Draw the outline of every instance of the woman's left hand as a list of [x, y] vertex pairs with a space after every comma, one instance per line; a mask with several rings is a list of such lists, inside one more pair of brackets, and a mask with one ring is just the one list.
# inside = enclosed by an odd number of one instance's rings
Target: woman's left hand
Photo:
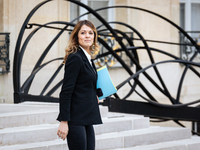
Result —
[[61, 121], [59, 126], [58, 129], [57, 134], [61, 139], [65, 140], [69, 130], [68, 125], [68, 121]]

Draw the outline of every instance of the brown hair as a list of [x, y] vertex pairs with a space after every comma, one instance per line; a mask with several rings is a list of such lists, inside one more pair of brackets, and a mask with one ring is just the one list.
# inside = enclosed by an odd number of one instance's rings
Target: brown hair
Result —
[[90, 50], [92, 54], [92, 58], [95, 58], [95, 56], [99, 51], [99, 45], [97, 43], [97, 32], [95, 27], [90, 21], [86, 20], [81, 20], [83, 21], [79, 21], [75, 26], [72, 32], [71, 33], [70, 39], [69, 40], [69, 44], [67, 48], [66, 47], [65, 52], [64, 63], [65, 63], [69, 55], [69, 54], [74, 53], [76, 52], [79, 45], [78, 40], [78, 33], [83, 25], [85, 25], [89, 27], [93, 30], [94, 34], [94, 39], [93, 44], [90, 48]]

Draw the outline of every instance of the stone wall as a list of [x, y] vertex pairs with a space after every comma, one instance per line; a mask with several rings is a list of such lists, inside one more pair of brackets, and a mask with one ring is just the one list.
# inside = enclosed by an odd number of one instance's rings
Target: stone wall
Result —
[[[17, 39], [20, 29], [28, 13], [39, 3], [44, 0], [0, 0], [0, 31], [6, 32], [10, 32], [10, 50], [11, 72], [4, 75], [0, 75], [0, 102], [13, 103], [13, 77], [12, 79], [13, 60], [14, 52]], [[115, 9], [115, 17], [116, 21], [120, 21], [128, 23], [141, 33], [144, 38], [147, 39], [174, 42], [179, 42], [178, 30], [165, 21], [151, 14], [142, 11], [127, 9], [123, 9]], [[36, 33], [28, 45], [24, 56], [22, 68], [21, 85], [30, 74], [39, 57], [48, 44], [55, 36], [58, 32], [58, 30], [46, 29], [42, 29]], [[115, 0], [115, 5], [123, 5], [144, 8], [159, 14], [178, 24], [179, 24], [179, 0], [145, 0]], [[30, 23], [45, 23], [56, 20], [69, 21], [69, 17], [70, 13], [69, 8], [69, 3], [61, 0], [57, 0], [47, 3], [39, 9], [30, 20]], [[181, 75], [183, 71], [184, 67], [178, 64], [166, 64], [158, 66], [159, 71], [171, 94], [175, 97]], [[184, 80], [181, 97], [181, 102], [185, 102], [197, 99], [199, 98], [200, 82], [198, 78], [190, 70]], [[60, 60], [45, 67], [41, 72], [37, 74], [35, 78], [38, 82], [33, 82], [30, 90], [30, 94], [39, 94], [41, 90], [50, 77], [61, 62]], [[66, 31], [53, 46], [43, 62], [45, 62], [51, 59], [64, 56], [64, 50], [67, 44], [68, 38], [68, 34]], [[141, 74], [140, 79], [144, 85], [152, 94], [152, 95], [160, 100], [164, 103], [168, 103], [167, 99]], [[117, 85], [129, 76], [123, 68], [112, 68], [110, 71], [111, 76], [115, 85]], [[179, 57], [179, 47], [174, 45], [161, 44], [161, 43], [148, 42], [149, 46], [160, 49], [173, 54]], [[144, 67], [151, 64], [148, 54], [145, 50], [138, 50], [140, 64]], [[154, 58], [156, 62], [171, 59], [171, 58], [159, 54], [155, 52], [152, 52]], [[118, 91], [118, 94], [122, 97], [127, 94], [130, 87], [127, 85]], [[160, 86], [160, 83], [153, 69], [150, 69], [146, 71]], [[61, 72], [54, 82], [51, 87], [63, 78], [63, 72]], [[132, 94], [129, 99], [138, 100], [142, 100], [136, 94]], [[25, 31], [23, 42], [32, 30], [32, 29]], [[115, 26], [123, 31], [131, 31], [121, 26]], [[136, 41], [133, 43], [137, 46], [143, 46], [142, 42]], [[141, 89], [137, 86], [137, 90], [142, 93]], [[58, 96], [58, 90], [53, 96]], [[133, 37], [138, 38], [138, 37], [135, 33]], [[62, 24], [56, 27], [63, 27]], [[130, 69], [135, 70], [134, 66]]]
[[[5, 101], [4, 95], [5, 91], [4, 93], [5, 88], [4, 90], [5, 82], [4, 84], [5, 78], [5, 77], [0, 74], [0, 103]], [[3, 3], [4, 5], [3, 0], [0, 0], [0, 32], [3, 32], [3, 9], [4, 11], [3, 7]]]
[[[0, 23], [3, 27], [2, 32], [10, 32], [10, 56], [11, 72], [4, 75], [0, 75], [0, 83], [1, 87], [0, 91], [0, 100], [4, 99], [4, 102], [9, 103], [13, 103], [13, 81], [12, 75], [14, 51], [19, 32], [24, 21], [27, 16], [34, 7], [44, 0], [25, 0], [27, 1], [21, 0], [1, 0], [0, 5], [3, 9], [3, 13], [0, 12], [0, 18], [3, 18], [3, 22]], [[22, 68], [21, 73], [21, 85], [25, 80], [30, 74], [35, 64], [43, 51], [56, 35], [60, 31], [51, 29], [41, 29], [35, 34], [27, 46], [26, 51], [24, 55]], [[37, 23], [41, 24], [49, 22], [58, 20], [63, 21], [69, 21], [69, 3], [65, 1], [59, 0], [49, 2], [43, 6], [34, 14], [29, 23]], [[41, 89], [43, 88], [45, 84], [58, 66], [59, 66], [62, 61], [58, 61], [45, 67], [41, 72], [37, 74], [34, 80], [38, 80], [38, 82], [33, 82], [33, 83], [30, 89], [30, 94], [40, 94]], [[43, 63], [55, 58], [64, 56], [64, 50], [67, 44], [68, 38], [68, 34], [65, 32], [53, 46], [43, 62]], [[26, 30], [23, 39], [23, 42], [29, 34], [33, 29], [29, 29], [31, 30]], [[62, 71], [56, 80], [51, 87], [63, 77]], [[56, 27], [64, 27], [61, 25], [56, 25]], [[58, 96], [58, 92], [56, 92], [55, 95]]]
[[3, 30], [3, 16], [2, 18], [3, 14], [3, 0], [0, 0], [0, 32], [4, 31]]

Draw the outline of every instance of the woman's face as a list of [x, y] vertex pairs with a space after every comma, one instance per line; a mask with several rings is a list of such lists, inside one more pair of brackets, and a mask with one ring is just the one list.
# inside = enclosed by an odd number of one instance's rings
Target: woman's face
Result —
[[93, 31], [89, 26], [83, 25], [79, 31], [78, 34], [78, 39], [79, 45], [87, 51], [90, 52], [90, 46], [93, 44], [94, 40], [94, 33]]

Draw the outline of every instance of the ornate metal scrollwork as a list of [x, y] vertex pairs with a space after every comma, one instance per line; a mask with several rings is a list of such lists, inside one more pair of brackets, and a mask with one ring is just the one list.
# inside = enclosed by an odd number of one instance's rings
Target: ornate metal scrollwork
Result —
[[[200, 53], [198, 53], [197, 49], [193, 46], [189, 40], [182, 34], [180, 32], [180, 42], [186, 45], [181, 45], [180, 48], [180, 57], [184, 60], [190, 61], [190, 60], [193, 56], [196, 52], [197, 54], [194, 59], [194, 62], [198, 62], [199, 64], [200, 60]], [[196, 34], [194, 33], [199, 33], [199, 36], [197, 37], [192, 37], [196, 43], [196, 44], [200, 46], [200, 31], [195, 31], [191, 32], [187, 32], [187, 33], [191, 33]]]
[[9, 54], [9, 44], [10, 42], [9, 37], [9, 33], [0, 33], [0, 36], [4, 38], [0, 38], [3, 40], [0, 40], [0, 73], [8, 73], [10, 71], [10, 67]]
[[[54, 102], [58, 102], [58, 98], [51, 95], [62, 85], [62, 79], [48, 91], [47, 90], [50, 85], [64, 65], [61, 63], [47, 82], [41, 92], [33, 95], [29, 94], [29, 90], [36, 74], [40, 71], [47, 65], [55, 61], [61, 60], [64, 58], [55, 58], [44, 63], [43, 60], [59, 37], [65, 32], [72, 31], [67, 27], [73, 27], [75, 26], [74, 22], [85, 15], [91, 14], [98, 19], [102, 23], [96, 27], [99, 35], [98, 40], [102, 48], [101, 53], [97, 55], [96, 60], [97, 65], [101, 66], [105, 64], [109, 66], [114, 66], [115, 63], [119, 63], [122, 70], [129, 76], [121, 81], [117, 86], [118, 91], [122, 89], [125, 85], [129, 87], [129, 89], [125, 91], [123, 96], [121, 96], [117, 93], [113, 95], [114, 99], [109, 97], [103, 102], [100, 104], [108, 106], [111, 111], [142, 114], [157, 119], [157, 121], [162, 121], [173, 120], [178, 124], [183, 126], [178, 120], [193, 121], [200, 121], [200, 107], [188, 107], [188, 106], [200, 103], [199, 99], [183, 104], [181, 101], [181, 96], [183, 84], [188, 70], [189, 70], [200, 79], [200, 71], [199, 73], [200, 64], [193, 61], [200, 53], [200, 47], [194, 39], [178, 25], [166, 18], [154, 12], [141, 8], [129, 6], [114, 6], [102, 8], [94, 10], [81, 2], [72, 0], [66, 0], [86, 9], [88, 12], [69, 22], [63, 21], [56, 21], [43, 24], [30, 24], [29, 22], [33, 15], [39, 8], [54, 0], [47, 0], [37, 5], [28, 15], [23, 24], [19, 34], [15, 49], [13, 69], [14, 99], [15, 104], [25, 101], [35, 101]], [[174, 43], [166, 41], [162, 41], [148, 40], [143, 37], [143, 35], [132, 26], [126, 23], [117, 21], [113, 22], [108, 22], [98, 14], [98, 11], [109, 9], [132, 9], [150, 14], [161, 19], [175, 28], [189, 41], [186, 43], [181, 41], [178, 43]], [[44, 28], [50, 28], [60, 31], [44, 50], [36, 63], [27, 79], [22, 84], [21, 79], [21, 69], [22, 61], [27, 45], [36, 32]], [[158, 65], [163, 64], [167, 64], [169, 63], [183, 64], [183, 72], [180, 76], [180, 78], [175, 96], [170, 92], [169, 88], [160, 73]], [[147, 44], [150, 42], [192, 47], [192, 49], [185, 49], [191, 56], [187, 55], [184, 57], [179, 57], [166, 51], [152, 47]], [[145, 83], [140, 80], [140, 75], [143, 75], [152, 86], [171, 103], [169, 104], [163, 104], [159, 97], [148, 89]], [[140, 64], [138, 52], [141, 50], [146, 51], [146, 57], [151, 61], [145, 68]], [[111, 24], [121, 25], [136, 35], [137, 39], [118, 29], [111, 28]], [[156, 52], [159, 54], [168, 56], [170, 60], [164, 60], [156, 63], [152, 52]], [[134, 93], [146, 102], [139, 103], [133, 100], [126, 100]], [[154, 74], [158, 78], [155, 80], [147, 70], [152, 69]], [[142, 46], [133, 45], [135, 40], [141, 41]], [[24, 33], [28, 30], [32, 30], [28, 36], [24, 39]], [[61, 24], [65, 26], [63, 28], [50, 26], [56, 24]], [[128, 61], [124, 61], [123, 55], [124, 53]], [[99, 30], [103, 25], [105, 30]], [[134, 70], [129, 65], [134, 65]], [[137, 87], [141, 90], [139, 91], [135, 88]], [[170, 79], [174, 77], [171, 75]]]
[[[101, 67], [105, 65], [108, 67], [122, 67], [117, 60], [113, 55], [110, 54], [104, 57], [97, 58], [95, 61], [95, 65], [98, 67]], [[113, 34], [111, 34], [107, 32], [102, 32], [100, 36], [99, 34], [99, 38], [102, 38], [114, 51], [119, 49], [122, 47], [119, 44], [112, 35]], [[124, 61], [130, 66], [132, 66], [132, 65], [131, 61], [127, 58], [125, 53], [121, 51], [122, 52], [117, 52], [116, 54]], [[109, 51], [100, 43], [99, 42], [100, 48], [100, 52], [98, 54], [100, 55], [105, 53]], [[128, 37], [133, 38], [133, 32], [124, 32]], [[127, 42], [125, 45], [128, 46], [129, 46]]]

